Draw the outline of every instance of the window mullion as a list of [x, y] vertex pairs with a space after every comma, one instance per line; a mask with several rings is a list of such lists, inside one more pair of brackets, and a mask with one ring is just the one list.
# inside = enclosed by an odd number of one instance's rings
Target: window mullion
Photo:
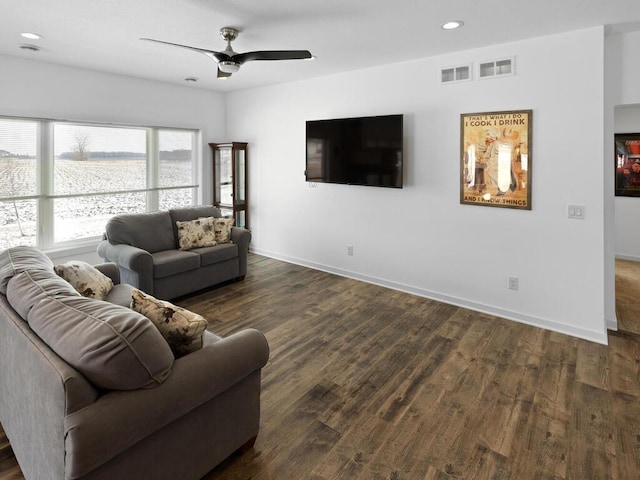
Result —
[[[204, 156], [202, 152], [202, 136], [200, 132], [194, 132], [192, 135], [192, 175], [193, 183], [201, 184], [203, 183], [201, 179], [205, 178], [204, 174]], [[204, 188], [197, 188], [192, 191], [192, 202], [196, 204], [202, 204], [211, 203], [204, 200]], [[203, 161], [196, 161], [201, 158]], [[212, 165], [211, 161], [208, 165]]]
[[54, 200], [50, 198], [54, 191], [54, 167], [53, 126], [52, 122], [43, 120], [38, 123], [39, 136], [37, 162], [38, 192], [40, 196], [38, 203], [38, 219], [37, 244], [40, 248], [45, 249], [50, 248], [54, 242], [54, 224], [53, 220], [54, 214]]
[[147, 204], [147, 211], [155, 211], [159, 209], [159, 194], [156, 189], [159, 184], [159, 138], [158, 129], [154, 128], [149, 128], [147, 131], [147, 187], [148, 191], [146, 196]]

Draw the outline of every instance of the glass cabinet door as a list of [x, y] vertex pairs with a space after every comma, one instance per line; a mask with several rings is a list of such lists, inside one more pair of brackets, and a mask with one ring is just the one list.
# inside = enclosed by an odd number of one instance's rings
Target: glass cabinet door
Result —
[[239, 210], [235, 212], [235, 225], [242, 228], [248, 228], [246, 222], [246, 211], [244, 210]]
[[246, 182], [245, 175], [246, 168], [245, 161], [245, 150], [235, 150], [236, 159], [235, 166], [236, 172], [235, 179], [235, 183], [236, 205], [244, 205], [246, 199], [245, 190], [245, 186]]
[[213, 169], [213, 204], [220, 209], [223, 216], [235, 218], [235, 227], [248, 228], [247, 170], [247, 143], [233, 142], [222, 144], [210, 143], [213, 153], [214, 164]]
[[222, 148], [215, 151], [215, 173], [216, 183], [215, 187], [216, 191], [216, 202], [225, 205], [231, 206], [233, 203], [233, 177], [231, 148]]

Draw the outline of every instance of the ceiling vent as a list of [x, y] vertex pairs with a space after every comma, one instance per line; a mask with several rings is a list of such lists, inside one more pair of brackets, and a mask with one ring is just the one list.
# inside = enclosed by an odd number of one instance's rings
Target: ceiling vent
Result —
[[478, 78], [492, 78], [513, 75], [515, 74], [514, 56], [506, 58], [479, 63], [478, 70]]
[[28, 44], [23, 44], [19, 45], [19, 47], [20, 49], [33, 52], [38, 52], [40, 51], [40, 47], [34, 45]]
[[440, 83], [451, 83], [471, 80], [471, 64], [464, 65], [444, 68], [440, 72]]

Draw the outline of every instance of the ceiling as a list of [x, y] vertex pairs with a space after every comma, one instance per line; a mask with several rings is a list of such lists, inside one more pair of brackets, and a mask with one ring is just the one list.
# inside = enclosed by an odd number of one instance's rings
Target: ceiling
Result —
[[[316, 77], [468, 49], [603, 25], [614, 26], [614, 30], [640, 30], [640, 0], [408, 0], [50, 0], [3, 0], [0, 21], [0, 54], [88, 69], [219, 91], [229, 91]], [[233, 45], [235, 51], [307, 49], [317, 58], [313, 61], [248, 62], [228, 80], [217, 80], [215, 63], [200, 53], [169, 46], [140, 41], [141, 36], [218, 51], [226, 47], [218, 31], [225, 26], [238, 27], [241, 33]], [[441, 24], [449, 20], [463, 20], [464, 28], [451, 31], [440, 29]], [[33, 32], [43, 35], [41, 40], [28, 40], [21, 37], [20, 32]], [[41, 51], [33, 52], [18, 48], [22, 44], [38, 45]], [[197, 77], [197, 82], [185, 83], [185, 77]]]

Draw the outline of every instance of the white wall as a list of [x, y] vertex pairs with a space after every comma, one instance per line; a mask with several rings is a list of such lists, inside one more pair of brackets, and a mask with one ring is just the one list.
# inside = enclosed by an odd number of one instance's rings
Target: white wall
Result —
[[603, 214], [604, 252], [603, 250], [605, 322], [607, 329], [617, 330], [618, 326], [616, 313], [615, 296], [615, 219], [614, 174], [611, 164], [610, 159], [614, 146], [614, 110], [615, 100], [619, 94], [619, 77], [616, 73], [619, 65], [619, 50], [615, 42], [609, 34], [605, 39], [604, 77], [605, 79], [604, 92], [602, 170], [603, 174]]
[[[615, 197], [615, 253], [618, 258], [640, 261], [640, 197]], [[640, 133], [640, 105], [626, 105], [624, 106], [618, 106], [615, 110], [615, 133]], [[611, 168], [613, 168], [613, 158], [611, 158]]]
[[[6, 56], [0, 56], [2, 71], [0, 78], [0, 115], [35, 117], [134, 125], [201, 129], [201, 147], [204, 161], [200, 167], [203, 180], [200, 203], [210, 203], [212, 198], [211, 179], [211, 155], [208, 143], [226, 137], [225, 116], [225, 102], [223, 94], [190, 87], [184, 87], [85, 70], [71, 68]], [[60, 262], [70, 257], [96, 263], [99, 259], [93, 246], [88, 249], [49, 253]]]
[[[637, 60], [637, 53], [640, 49], [640, 31], [613, 33], [607, 38], [607, 81], [611, 84], [612, 102], [615, 106], [614, 129], [615, 133], [640, 133], [640, 88], [637, 80], [640, 76], [640, 64]], [[621, 258], [640, 261], [640, 199], [631, 197], [615, 197], [615, 256]], [[609, 167], [613, 173], [612, 163], [613, 144], [611, 149], [605, 156]], [[613, 177], [610, 184], [613, 185]]]
[[[603, 125], [604, 91], [604, 29], [596, 28], [316, 79], [227, 94], [228, 140], [249, 141], [249, 166], [252, 248], [259, 253], [396, 288], [600, 342], [606, 343], [604, 303]], [[459, 204], [459, 117], [461, 113], [533, 108], [533, 210], [523, 211]], [[402, 190], [325, 184], [312, 188], [304, 182], [305, 119], [400, 113], [405, 115], [405, 186]], [[486, 60], [516, 55], [517, 76], [440, 86], [437, 72], [442, 67]], [[566, 219], [567, 204], [586, 205], [585, 221]], [[506, 288], [506, 276], [519, 276], [520, 291], [511, 291]], [[346, 244], [354, 245], [354, 257], [346, 256]]]
[[638, 88], [638, 78], [640, 78], [640, 62], [638, 62], [638, 51], [640, 48], [640, 30], [633, 32], [628, 32], [613, 36], [611, 40], [615, 47], [619, 56], [619, 66], [618, 89], [619, 95], [615, 103], [618, 105], [625, 105], [640, 104], [640, 88]]

